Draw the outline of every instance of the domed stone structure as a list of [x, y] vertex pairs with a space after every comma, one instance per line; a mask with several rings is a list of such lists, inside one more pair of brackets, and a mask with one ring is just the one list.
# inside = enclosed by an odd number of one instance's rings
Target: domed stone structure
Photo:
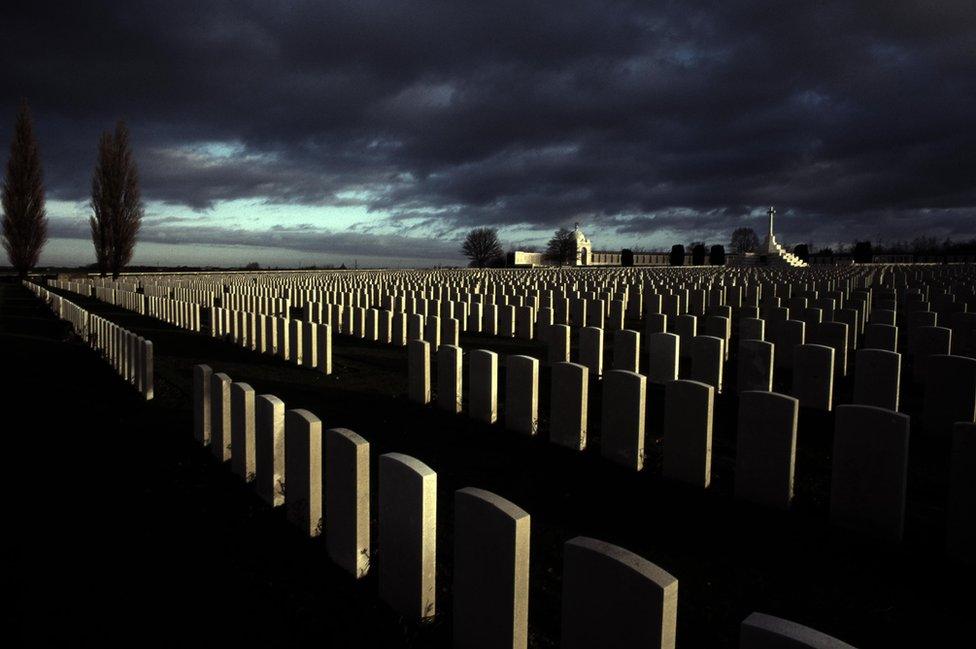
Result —
[[[664, 251], [656, 252], [641, 251], [637, 252], [628, 251], [605, 251], [594, 250], [592, 242], [581, 230], [577, 221], [574, 230], [570, 232], [572, 237], [573, 247], [569, 257], [563, 265], [576, 267], [585, 266], [602, 267], [622, 265], [625, 252], [630, 253], [628, 265], [637, 266], [660, 266], [669, 265], [669, 253]], [[545, 253], [534, 251], [524, 251], [516, 250], [509, 253], [508, 262], [512, 267], [539, 267], [547, 265], [558, 265], [546, 258]]]
[[576, 247], [574, 265], [579, 266], [587, 266], [592, 264], [592, 245], [590, 241], [579, 228], [579, 223], [576, 222], [574, 232]]

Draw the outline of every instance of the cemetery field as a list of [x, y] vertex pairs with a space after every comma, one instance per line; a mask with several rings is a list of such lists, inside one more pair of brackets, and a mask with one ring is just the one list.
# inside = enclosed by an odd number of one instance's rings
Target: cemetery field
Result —
[[[190, 416], [178, 396], [181, 386], [167, 385], [160, 400], [146, 402], [128, 387], [37, 300], [17, 284], [0, 283], [0, 355], [6, 376], [4, 406], [12, 414], [3, 429], [9, 444], [3, 486], [10, 496], [13, 515], [3, 536], [4, 580], [15, 605], [4, 610], [6, 646], [197, 646], [205, 643], [271, 646], [301, 642], [370, 642], [377, 646], [400, 646], [405, 636], [395, 619], [379, 610], [374, 597], [346, 578], [275, 512], [259, 504], [248, 489], [216, 466], [185, 434]], [[322, 623], [322, 610], [334, 611], [336, 618], [327, 625]]]
[[[531, 437], [409, 401], [407, 348], [351, 336], [333, 336], [331, 375], [56, 287], [51, 291], [149, 341], [153, 344], [154, 396], [149, 402], [123, 382], [25, 287], [4, 283], [0, 300], [0, 348], [7, 373], [18, 378], [8, 389], [8, 408], [30, 413], [7, 429], [15, 444], [8, 493], [17, 494], [16, 585], [22, 596], [21, 631], [28, 639], [73, 644], [79, 637], [117, 643], [120, 621], [133, 636], [184, 645], [186, 639], [269, 645], [334, 639], [364, 646], [451, 647], [454, 491], [475, 486], [508, 499], [531, 514], [529, 581], [529, 647], [560, 646], [563, 543], [581, 534], [624, 547], [666, 570], [679, 580], [676, 636], [679, 647], [738, 647], [739, 623], [755, 610], [803, 623], [860, 647], [951, 644], [950, 638], [965, 637], [971, 597], [958, 595], [976, 574], [944, 555], [950, 440], [921, 434], [911, 438], [903, 542], [886, 544], [829, 524], [834, 413], [800, 408], [792, 508], [782, 512], [735, 501], [738, 357], [725, 361], [723, 391], [715, 396], [710, 487], [706, 490], [662, 479], [665, 389], [648, 384], [646, 402], [646, 455], [644, 471], [636, 472], [600, 457], [602, 384], [591, 378], [589, 402], [589, 445], [580, 453], [551, 444], [544, 434]], [[437, 615], [423, 623], [402, 618], [378, 600], [372, 573], [357, 582], [327, 559], [323, 539], [307, 539], [193, 439], [193, 367], [202, 364], [321, 418], [324, 428], [349, 428], [369, 440], [371, 464], [383, 453], [400, 452], [419, 459], [437, 472]], [[539, 384], [550, 385], [549, 346], [539, 341], [462, 333], [457, 341], [464, 350], [486, 349], [499, 354], [498, 402], [505, 403], [506, 357], [517, 353], [540, 359]], [[921, 415], [921, 392], [908, 381], [901, 393], [902, 413]], [[834, 405], [852, 402], [853, 373], [833, 384]], [[539, 391], [540, 428], [547, 430], [551, 403], [548, 389]], [[787, 369], [774, 376], [773, 391], [788, 393], [793, 378]], [[644, 331], [640, 319], [627, 318], [627, 327]], [[613, 338], [604, 340], [604, 355], [612, 358]], [[468, 405], [470, 380], [465, 379], [463, 401]], [[375, 495], [377, 471], [372, 471], [370, 489]]]

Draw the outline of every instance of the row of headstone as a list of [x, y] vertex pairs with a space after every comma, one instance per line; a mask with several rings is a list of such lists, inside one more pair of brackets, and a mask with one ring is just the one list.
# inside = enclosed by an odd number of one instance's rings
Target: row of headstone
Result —
[[[875, 405], [897, 399], [897, 392], [877, 381], [858, 395], [876, 403], [837, 406], [830, 519], [837, 524], [897, 543], [902, 537], [907, 469], [909, 418], [893, 409]], [[775, 393], [768, 388], [740, 393], [735, 476], [735, 498], [785, 510], [792, 502], [799, 408], [808, 393], [801, 389], [797, 398]], [[710, 485], [714, 387], [701, 381], [676, 380], [666, 383], [663, 476], [702, 488]], [[601, 454], [609, 460], [638, 471], [644, 468], [646, 377], [630, 370], [612, 370], [604, 376], [601, 422]], [[576, 450], [583, 450], [587, 443], [589, 370], [582, 365], [563, 362], [552, 365], [550, 404], [550, 442]], [[508, 371], [506, 427], [533, 435], [537, 431], [538, 361], [529, 357], [511, 356], [507, 358]], [[498, 357], [493, 351], [477, 350], [470, 353], [469, 415], [490, 424], [498, 418], [497, 387]], [[462, 412], [462, 349], [444, 345], [438, 355], [438, 404], [451, 413]], [[411, 400], [425, 405], [431, 400], [429, 342], [416, 340], [410, 343], [409, 380]], [[832, 367], [824, 361], [820, 374], [826, 385], [833, 379]], [[810, 348], [830, 361], [833, 349], [821, 346], [801, 346]], [[895, 354], [878, 350], [861, 350], [868, 360], [882, 354]], [[973, 410], [962, 420], [972, 423]], [[806, 360], [801, 359], [796, 371], [801, 371]], [[829, 391], [817, 398], [829, 399]]]
[[331, 325], [271, 316], [260, 313], [227, 310], [219, 307], [213, 307], [211, 329], [214, 337], [221, 338], [239, 346], [264, 354], [271, 355], [307, 368], [314, 368], [326, 374], [332, 373], [332, 332]]
[[[510, 430], [530, 435], [537, 434], [538, 423], [539, 361], [530, 356], [511, 355], [506, 358], [506, 391], [505, 426]], [[469, 416], [487, 424], [494, 424], [498, 419], [498, 354], [487, 350], [476, 350], [469, 353]], [[463, 410], [462, 398], [464, 377], [463, 366], [463, 350], [455, 345], [441, 345], [437, 352], [437, 404], [440, 409], [459, 415]], [[413, 402], [425, 405], [432, 402], [431, 366], [432, 344], [425, 340], [411, 340], [408, 347], [408, 395]]]
[[98, 286], [91, 286], [89, 291], [81, 290], [77, 282], [53, 281], [52, 285], [77, 292], [88, 297], [93, 297], [103, 302], [124, 308], [139, 314], [149, 316], [191, 331], [201, 332], [201, 305], [192, 301], [172, 299], [167, 296], [142, 294], [134, 290], [126, 290], [122, 288], [109, 288]]
[[[946, 267], [936, 272], [927, 268], [906, 275], [894, 267], [856, 267], [818, 266], [798, 271], [764, 268], [741, 268], [677, 269], [664, 267], [536, 269], [532, 271], [483, 269], [477, 270], [323, 272], [195, 273], [141, 275], [88, 280], [98, 286], [150, 292], [152, 286], [169, 286], [172, 294], [178, 289], [203, 290], [218, 294], [279, 295], [296, 300], [296, 305], [323, 294], [341, 302], [344, 295], [367, 298], [357, 306], [381, 303], [381, 295], [414, 293], [433, 298], [456, 299], [461, 293], [512, 296], [531, 288], [553, 290], [565, 286], [591, 299], [598, 297], [631, 299], [642, 293], [645, 300], [650, 302], [655, 291], [671, 290], [691, 314], [700, 314], [707, 307], [726, 304], [735, 307], [778, 299], [789, 308], [818, 308], [826, 311], [871, 303], [871, 290], [879, 293], [878, 308], [892, 308], [896, 301], [906, 312], [931, 308], [942, 313], [957, 310], [973, 299], [972, 289], [958, 280], [967, 278], [967, 267]], [[929, 290], [929, 284], [941, 287], [938, 293]]]
[[202, 331], [202, 315], [200, 305], [189, 301], [149, 296], [145, 297], [146, 306], [143, 312], [147, 315], [184, 329], [198, 333]]
[[[702, 333], [724, 338], [726, 357], [736, 351], [730, 343], [731, 324], [761, 315], [770, 320], [768, 339], [786, 349], [803, 342], [835, 347], [835, 375], [846, 374], [848, 348], [853, 353], [861, 335], [872, 340], [877, 337], [871, 327], [883, 327], [894, 307], [884, 289], [868, 289], [869, 283], [847, 281], [843, 290], [829, 290], [842, 285], [835, 279], [809, 281], [808, 275], [795, 275], [799, 288], [792, 287], [787, 276], [780, 281], [741, 286], [714, 286], [715, 277], [711, 278], [712, 288], [672, 288], [670, 292], [648, 293], [655, 286], [696, 286], [696, 282], [673, 280], [662, 283], [652, 278], [670, 272], [665, 269], [642, 269], [643, 281], [609, 282], [607, 291], [587, 290], [608, 282], [564, 283], [562, 295], [577, 294], [570, 306], [570, 297], [556, 299], [554, 291], [539, 291], [523, 304], [518, 288], [508, 292], [503, 282], [495, 293], [487, 279], [494, 275], [477, 271], [417, 274], [397, 271], [350, 274], [214, 275], [215, 279], [237, 277], [234, 281], [220, 285], [218, 291], [184, 287], [184, 278], [171, 280], [175, 285], [170, 294], [220, 295], [221, 307], [237, 307], [240, 295], [223, 290], [243, 291], [245, 297], [262, 293], [262, 287], [251, 282], [266, 281], [278, 287], [298, 307], [308, 309], [314, 300], [329, 300], [333, 308], [347, 306], [346, 310], [385, 307], [393, 314], [400, 312], [457, 320], [459, 330], [531, 338], [533, 326], [540, 334], [550, 323], [602, 327], [608, 315], [607, 330], [622, 330], [622, 319], [612, 316], [611, 304], [625, 304], [630, 317], [644, 317], [648, 334], [663, 330], [655, 327], [656, 318], [673, 318], [670, 329], [684, 337], [695, 318]], [[953, 313], [910, 310], [916, 302], [905, 306], [910, 328], [935, 323], [934, 316], [975, 316], [965, 312], [966, 304], [943, 292], [939, 303], [956, 305]], [[920, 338], [924, 354], [943, 351], [945, 332], [928, 332]], [[559, 286], [558, 282], [534, 282], [532, 276], [553, 277], [553, 272], [535, 271], [523, 275], [507, 274], [516, 284]], [[565, 277], [627, 277], [631, 272], [604, 268], [599, 276], [576, 270], [565, 271]], [[358, 318], [360, 324], [348, 327], [333, 321], [337, 333], [353, 332], [367, 338], [365, 317]], [[976, 323], [954, 325], [953, 334], [963, 340]], [[784, 369], [792, 366], [793, 353], [777, 354], [775, 362]], [[455, 284], [434, 292], [432, 282], [441, 274]], [[823, 273], [858, 277], [858, 272], [821, 268]], [[589, 321], [579, 315], [591, 306], [601, 319]], [[891, 279], [894, 275], [885, 269], [859, 272]], [[325, 292], [295, 287], [316, 285], [333, 286]], [[873, 308], [872, 290], [879, 293], [878, 304], [892, 309]], [[841, 329], [847, 327], [848, 345], [840, 346]], [[111, 284], [136, 287], [132, 277]], [[430, 288], [421, 291], [405, 288], [415, 282]], [[142, 276], [143, 292], [153, 287], [148, 277]], [[523, 307], [526, 311], [525, 326], [518, 326]], [[684, 344], [682, 353], [690, 356], [691, 344]], [[721, 272], [736, 277], [737, 269], [725, 269]], [[346, 284], [349, 294], [334, 288]], [[383, 325], [379, 323], [379, 337], [383, 338]], [[518, 317], [507, 317], [519, 308]], [[644, 304], [642, 308], [630, 309], [631, 305]], [[356, 321], [349, 313], [350, 326]]]
[[[711, 447], [714, 387], [699, 381], [671, 380], [666, 387], [665, 476], [704, 488], [710, 483]], [[611, 370], [604, 375], [601, 420], [601, 454], [608, 459], [636, 470], [643, 469], [647, 378], [631, 370]], [[549, 437], [552, 443], [578, 451], [586, 448], [588, 435], [589, 369], [581, 364], [558, 362], [551, 366]], [[529, 356], [511, 355], [506, 358], [505, 425], [507, 429], [530, 435], [538, 433], [539, 361]], [[485, 423], [494, 424], [498, 419], [498, 354], [487, 350], [474, 350], [468, 354], [468, 415]], [[437, 354], [437, 404], [443, 410], [456, 414], [463, 412], [463, 349], [452, 345], [442, 345]], [[412, 402], [425, 405], [433, 401], [430, 342], [415, 339], [408, 344], [408, 393]]]
[[[792, 366], [798, 363], [793, 392], [805, 407], [831, 410], [833, 402], [833, 386], [831, 377], [846, 373], [847, 348], [844, 333], [848, 326], [842, 322], [821, 323], [821, 339], [826, 345], [794, 345]], [[398, 314], [392, 312], [349, 308], [347, 312], [347, 328], [363, 337], [392, 342], [404, 343], [402, 331], [407, 328], [407, 338], [418, 334], [410, 328], [421, 332], [418, 336], [430, 340], [436, 352], [442, 340], [456, 345], [461, 322], [451, 319], [437, 321], [438, 316], [431, 316], [425, 327], [422, 316], [411, 315], [420, 322], [412, 325], [401, 320], [398, 327], [393, 326]], [[747, 363], [740, 362], [740, 389], [759, 389], [772, 384], [772, 373], [779, 355], [772, 354], [772, 348], [746, 340], [739, 342], [740, 353], [745, 352]], [[722, 364], [713, 359], [716, 343], [708, 337], [695, 336], [689, 340], [693, 362], [692, 379], [700, 380], [721, 389]], [[655, 333], [648, 336], [649, 357], [653, 352], [654, 359], [649, 358], [647, 377], [651, 382], [663, 384], [672, 379], [671, 369], [677, 366], [666, 353], [663, 363], [658, 350], [676, 346], [681, 351], [680, 334], [677, 345]], [[598, 375], [602, 373], [603, 361], [602, 330], [586, 326], [581, 332], [580, 361]], [[565, 325], [551, 325], [550, 360], [569, 357]], [[636, 338], [636, 345], [628, 341], [631, 349], [639, 350], [639, 336], [636, 332], [618, 331], [615, 340], [615, 351], [627, 346], [617, 341]], [[939, 354], [927, 353], [916, 359], [914, 376], [925, 376], [929, 358]], [[626, 354], [614, 353], [614, 369], [623, 369], [631, 363]], [[684, 318], [694, 332], [695, 315], [678, 315], [679, 331]], [[900, 384], [900, 368], [897, 374], [888, 373], [885, 385]], [[837, 336], [832, 341], [829, 327], [838, 327]], [[938, 347], [928, 346], [927, 352], [945, 350], [944, 345]], [[749, 319], [742, 320], [742, 326], [756, 328]], [[882, 405], [889, 406], [896, 403], [897, 399], [886, 399]], [[834, 349], [834, 360], [830, 359], [826, 347]], [[864, 347], [871, 349], [876, 348], [870, 340]], [[861, 385], [876, 385], [871, 381], [864, 380]], [[797, 322], [799, 332], [806, 323]], [[873, 370], [879, 367], [875, 364], [868, 364]], [[945, 431], [948, 425], [944, 424], [939, 427]], [[769, 371], [765, 370], [767, 356]], [[790, 324], [789, 319], [780, 324]], [[931, 394], [941, 394], [933, 389]]]
[[260, 497], [272, 506], [286, 506], [287, 519], [310, 536], [325, 535], [328, 554], [338, 565], [358, 578], [366, 574], [369, 566], [369, 446], [365, 439], [346, 429], [330, 429], [323, 433], [321, 421], [307, 410], [286, 410], [283, 402], [272, 394], [258, 395], [248, 383], [234, 382], [227, 374], [213, 372], [208, 365], [196, 365], [193, 370], [193, 406], [194, 438], [208, 448], [219, 463], [229, 463], [232, 471], [246, 482], [252, 483]]
[[[908, 416], [889, 409], [872, 405], [849, 404], [836, 407], [831, 482], [830, 515], [832, 523], [883, 541], [900, 542], [903, 535], [908, 462], [910, 420]], [[796, 433], [799, 403], [797, 399], [771, 392], [751, 391], [740, 394], [735, 473], [735, 498], [785, 510], [792, 502], [796, 446]], [[947, 545], [952, 556], [976, 564], [976, 482], [973, 478], [976, 461], [976, 425], [968, 420], [955, 424], [951, 465]]]
[[98, 351], [123, 379], [131, 385], [148, 401], [154, 397], [154, 355], [152, 342], [103, 318], [94, 315], [70, 301], [35, 284], [26, 281], [22, 284], [48, 305], [59, 318], [67, 321], [75, 332], [90, 346]]
[[[407, 619], [432, 618], [436, 613], [437, 474], [428, 466], [409, 456], [391, 452], [378, 457], [377, 547], [375, 566], [370, 561], [369, 443], [345, 428], [322, 431], [322, 422], [308, 410], [285, 410], [282, 401], [262, 394], [255, 410], [254, 390], [200, 364], [194, 368], [194, 425], [197, 441], [221, 448], [227, 425], [231, 430], [231, 444], [215, 453], [244, 479], [256, 481], [258, 492], [273, 506], [285, 505], [288, 519], [310, 536], [324, 535], [329, 557], [357, 579], [375, 569], [378, 597]], [[452, 617], [454, 646], [517, 649], [527, 648], [531, 517], [525, 510], [492, 492], [466, 487], [454, 493], [452, 591]], [[590, 538], [577, 537], [565, 543], [563, 565], [561, 646], [567, 648], [675, 647], [678, 580], [648, 560], [618, 546]], [[780, 646], [761, 642], [798, 642], [827, 636], [787, 621], [753, 614], [743, 624], [744, 647]], [[234, 461], [243, 446], [251, 436], [254, 458]]]

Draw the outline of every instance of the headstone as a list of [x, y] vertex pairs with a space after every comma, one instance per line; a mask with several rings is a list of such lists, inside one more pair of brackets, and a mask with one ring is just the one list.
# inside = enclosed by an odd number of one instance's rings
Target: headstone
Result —
[[419, 314], [409, 314], [407, 317], [407, 342], [415, 340], [424, 340], [424, 316]]
[[914, 350], [915, 337], [917, 330], [923, 327], [936, 327], [938, 323], [937, 313], [930, 311], [916, 311], [914, 312], [908, 312], [904, 314], [905, 327], [907, 335], [907, 342], [910, 350]]
[[788, 509], [792, 499], [796, 444], [796, 437], [799, 402], [794, 398], [777, 393], [760, 391], [747, 391], [740, 394], [735, 467], [735, 498], [753, 503], [781, 509]]
[[321, 421], [314, 415], [306, 410], [288, 410], [286, 414], [285, 443], [285, 494], [287, 519], [308, 535], [313, 537], [321, 535], [323, 523], [323, 502], [322, 466], [323, 454]]
[[353, 330], [352, 335], [359, 338], [366, 338], [366, 309], [362, 307], [353, 307], [351, 311]]
[[393, 344], [393, 312], [386, 310], [380, 310], [378, 318], [378, 341], [387, 344]]
[[211, 441], [211, 398], [210, 393], [212, 370], [208, 365], [200, 364], [193, 367], [194, 413], [194, 438], [202, 445], [208, 445]]
[[758, 339], [741, 339], [739, 343], [737, 387], [739, 392], [746, 391], [772, 391], [774, 359], [774, 344]]
[[561, 648], [566, 649], [606, 649], [663, 648], [672, 649], [675, 645], [678, 589], [678, 580], [651, 562], [620, 547], [586, 537], [577, 537], [565, 543], [563, 565]]
[[601, 299], [595, 299], [588, 302], [586, 313], [586, 326], [595, 327], [600, 329], [604, 329], [605, 315], [605, 301]]
[[583, 450], [586, 445], [588, 410], [588, 391], [589, 371], [584, 365], [568, 363], [555, 363], [551, 369], [551, 384], [550, 441], [575, 450]]
[[516, 308], [512, 305], [503, 305], [498, 310], [498, 330], [497, 335], [504, 338], [511, 338], [515, 336], [515, 326]]
[[901, 363], [901, 355], [896, 352], [870, 348], [865, 348], [858, 351], [856, 357], [855, 378], [853, 398], [853, 404], [874, 406], [898, 412], [899, 406]]
[[645, 294], [645, 305], [644, 309], [645, 313], [645, 318], [649, 315], [659, 314], [662, 313], [662, 295], [654, 293], [656, 294]]
[[431, 344], [431, 353], [437, 353], [441, 343], [441, 317], [434, 315], [427, 317], [425, 327], [424, 340]]
[[436, 563], [437, 475], [433, 470], [415, 458], [397, 453], [389, 453], [379, 456], [378, 541], [380, 550], [377, 554], [378, 591], [381, 599], [400, 615], [413, 619], [433, 617], [436, 613]]
[[798, 320], [786, 320], [774, 323], [770, 327], [770, 341], [774, 343], [776, 351], [774, 358], [775, 368], [792, 369], [794, 357], [794, 347], [805, 343], [805, 323]]
[[442, 345], [437, 353], [437, 399], [438, 405], [441, 409], [451, 413], [458, 414], [462, 412], [462, 388], [463, 384], [462, 365], [462, 359], [463, 353], [461, 348], [453, 345]]
[[665, 397], [665, 413], [663, 474], [666, 478], [705, 488], [709, 487], [711, 475], [711, 456], [714, 392], [713, 386], [694, 381], [679, 380], [667, 383]]
[[315, 367], [327, 375], [332, 373], [332, 344], [331, 325], [325, 324], [319, 324], [314, 326], [313, 335], [317, 338], [316, 349], [316, 358]]
[[453, 647], [525, 649], [527, 645], [530, 530], [530, 517], [527, 512], [495, 494], [474, 487], [455, 491], [454, 526], [453, 605]]
[[823, 345], [805, 344], [794, 347], [793, 380], [793, 394], [798, 400], [802, 407], [828, 411], [832, 410], [833, 400], [834, 349]]
[[855, 405], [843, 405], [837, 407], [832, 462], [830, 517], [832, 523], [861, 532], [878, 539], [899, 543], [903, 535], [910, 419], [907, 415], [871, 406]]
[[263, 313], [258, 313], [256, 319], [256, 351], [263, 354], [268, 353], [269, 349], [268, 324], [268, 316]]
[[253, 481], [255, 476], [255, 391], [249, 384], [234, 381], [231, 386], [231, 444], [232, 452], [231, 463], [232, 471], [247, 482]]
[[679, 352], [680, 358], [690, 358], [692, 351], [691, 339], [697, 335], [697, 317], [685, 314], [676, 316], [671, 319], [671, 332], [680, 337]]
[[231, 412], [230, 389], [232, 381], [228, 375], [221, 373], [212, 374], [210, 391], [211, 401], [211, 453], [221, 462], [225, 462], [231, 458]]
[[758, 318], [741, 318], [740, 323], [739, 336], [740, 340], [765, 340], [765, 321]]
[[720, 338], [723, 342], [724, 359], [727, 360], [729, 355], [728, 345], [731, 339], [731, 322], [730, 318], [712, 315], [705, 317], [704, 321], [703, 334]]
[[393, 345], [401, 347], [406, 346], [407, 342], [407, 313], [398, 311], [393, 314], [391, 333], [391, 341]]
[[953, 425], [957, 422], [976, 422], [976, 359], [952, 355], [934, 355], [929, 357], [927, 374], [924, 391], [924, 408], [923, 415], [927, 434], [948, 437], [951, 433]]
[[375, 341], [379, 340], [379, 309], [371, 308], [365, 311], [365, 323], [364, 327], [365, 331], [365, 338], [370, 341]]
[[639, 374], [623, 370], [613, 370], [605, 374], [601, 420], [601, 453], [603, 457], [622, 465], [638, 471], [643, 469], [646, 396], [646, 378]]
[[142, 373], [141, 388], [143, 395], [146, 400], [151, 400], [154, 395], [154, 347], [152, 342], [148, 340], [143, 340], [142, 344], [140, 369]]
[[[953, 332], [953, 348], [956, 354], [965, 356], [976, 357], [976, 313], [970, 312], [958, 312], [950, 315], [948, 323]], [[974, 308], [974, 301], [970, 301], [969, 308]]]
[[255, 486], [260, 497], [266, 502], [274, 507], [284, 504], [285, 464], [285, 403], [273, 395], [266, 394], [255, 397], [255, 471], [256, 475]]
[[640, 336], [639, 332], [628, 330], [620, 330], [615, 332], [614, 337], [613, 360], [613, 369], [627, 370], [634, 372], [639, 372], [639, 366]]
[[598, 377], [602, 375], [603, 371], [603, 362], [604, 334], [603, 329], [596, 327], [585, 327], [580, 329], [579, 338], [579, 363], [589, 368], [590, 372]]
[[806, 325], [808, 331], [810, 331], [822, 323], [823, 314], [821, 309], [817, 308], [802, 308], [797, 310], [798, 315], [797, 319], [803, 321]]
[[690, 340], [692, 363], [690, 379], [713, 386], [719, 394], [722, 390], [724, 358], [724, 340], [713, 336], [695, 336]]
[[842, 322], [848, 325], [848, 349], [850, 353], [857, 349], [857, 338], [858, 334], [861, 330], [861, 317], [859, 313], [856, 309], [845, 308], [835, 309], [834, 318], [835, 321]]
[[265, 347], [264, 352], [271, 355], [276, 355], [278, 346], [278, 336], [277, 319], [271, 316], [266, 316], [264, 324], [265, 328], [264, 336], [265, 342]]
[[315, 367], [318, 360], [318, 340], [317, 331], [318, 325], [310, 322], [296, 321], [294, 322], [301, 322], [302, 330], [302, 357], [301, 364], [306, 367], [311, 368]]
[[538, 429], [538, 401], [539, 361], [533, 357], [520, 355], [512, 355], [507, 358], [506, 366], [506, 393], [505, 414], [506, 428], [511, 430], [529, 435], [535, 435]]
[[609, 314], [605, 322], [605, 328], [612, 331], [618, 331], [624, 329], [624, 322], [625, 312], [623, 300], [611, 300], [609, 304]]
[[489, 304], [484, 306], [483, 315], [482, 332], [486, 335], [491, 336], [495, 336], [499, 335], [499, 307], [495, 304]]
[[752, 613], [741, 623], [738, 649], [854, 649], [854, 647], [818, 631], [791, 621], [760, 613]]
[[662, 333], [667, 331], [667, 315], [660, 313], [648, 313], [645, 317], [645, 337], [649, 336], [655, 333]]
[[896, 326], [884, 324], [869, 324], [865, 327], [865, 331], [862, 348], [879, 349], [896, 352], [898, 344], [898, 329]]
[[410, 401], [424, 405], [430, 403], [431, 399], [430, 372], [430, 343], [423, 340], [411, 339], [408, 346], [408, 364], [409, 368], [408, 377]]
[[536, 337], [543, 342], [548, 342], [550, 329], [555, 323], [555, 313], [553, 308], [542, 308], [538, 310], [536, 317]]
[[339, 428], [325, 431], [325, 535], [327, 552], [330, 558], [346, 571], [358, 579], [368, 572], [370, 564], [370, 512], [369, 443], [359, 435], [347, 429]]
[[524, 340], [531, 340], [535, 337], [534, 330], [535, 310], [530, 306], [522, 306], [515, 309], [515, 334], [517, 338]]
[[486, 350], [474, 350], [469, 355], [469, 410], [472, 417], [485, 423], [492, 424], [497, 420], [497, 389], [498, 357], [497, 353]]
[[834, 351], [835, 377], [839, 379], [847, 375], [847, 347], [848, 333], [846, 324], [838, 322], [825, 322], [814, 327], [810, 342], [831, 347]]
[[440, 344], [459, 346], [460, 325], [460, 321], [454, 318], [442, 318], [440, 330]]
[[299, 320], [291, 320], [289, 325], [290, 347], [290, 355], [287, 359], [298, 365], [302, 364], [304, 346], [303, 341], [303, 322]]
[[678, 378], [680, 342], [680, 337], [672, 333], [654, 333], [647, 337], [648, 358], [647, 375], [648, 381], [655, 384], [663, 385]]
[[875, 324], [879, 324], [895, 326], [896, 322], [896, 310], [876, 309], [871, 312], [870, 323]]
[[951, 329], [943, 327], [929, 326], [915, 328], [912, 339], [912, 344], [914, 375], [915, 383], [923, 383], [925, 378], [929, 358], [934, 355], [949, 355], [951, 351]]
[[552, 364], [563, 362], [569, 362], [570, 358], [570, 327], [566, 325], [555, 324], [550, 327], [548, 335], [549, 355], [549, 363]]

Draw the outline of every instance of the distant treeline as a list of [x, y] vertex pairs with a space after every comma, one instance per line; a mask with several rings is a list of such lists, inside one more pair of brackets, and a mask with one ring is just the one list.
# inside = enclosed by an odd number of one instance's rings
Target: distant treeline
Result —
[[927, 255], [941, 255], [976, 254], [976, 238], [965, 240], [954, 240], [947, 238], [941, 241], [935, 237], [920, 236], [910, 241], [884, 242], [856, 241], [849, 247], [841, 245], [835, 250], [829, 247], [821, 248], [817, 254], [852, 254], [859, 250], [869, 250], [874, 254], [904, 254]]

